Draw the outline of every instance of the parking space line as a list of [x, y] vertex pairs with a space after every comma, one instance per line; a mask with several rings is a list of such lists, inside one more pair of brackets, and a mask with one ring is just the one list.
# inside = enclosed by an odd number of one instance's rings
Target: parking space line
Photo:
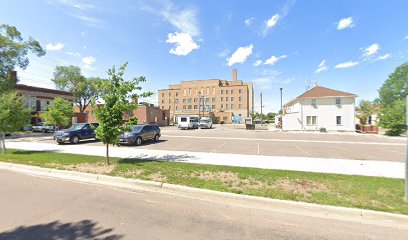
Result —
[[296, 148], [297, 148], [303, 152], [307, 155], [309, 153], [300, 147], [296, 145], [295, 144]]
[[227, 140], [233, 140], [252, 141], [256, 141], [277, 142], [294, 142], [315, 143], [327, 143], [331, 144], [335, 143], [342, 144], [350, 144], [371, 145], [378, 145], [399, 146], [404, 146], [407, 144], [403, 143], [394, 143], [372, 142], [366, 142], [340, 141], [318, 140], [307, 140], [285, 139], [268, 139], [262, 138], [264, 139], [254, 138], [248, 138], [226, 137], [217, 137], [195, 136], [181, 136], [183, 135], [176, 136], [164, 135], [165, 137], [172, 138], [185, 138], [206, 139]]

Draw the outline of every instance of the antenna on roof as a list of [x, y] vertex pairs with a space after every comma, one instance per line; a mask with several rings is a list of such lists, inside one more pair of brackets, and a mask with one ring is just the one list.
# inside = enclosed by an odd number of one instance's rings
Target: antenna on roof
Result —
[[311, 82], [310, 76], [309, 74], [306, 80], [305, 81], [306, 85], [305, 88], [307, 92], [310, 88]]

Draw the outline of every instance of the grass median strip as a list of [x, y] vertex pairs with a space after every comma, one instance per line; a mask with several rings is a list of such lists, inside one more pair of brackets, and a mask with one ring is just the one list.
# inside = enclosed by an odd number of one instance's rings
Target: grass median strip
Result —
[[90, 156], [42, 151], [7, 150], [6, 154], [0, 156], [0, 161], [39, 166], [44, 167], [78, 171], [124, 177], [163, 182], [213, 190], [288, 200], [330, 205], [361, 208], [396, 213], [408, 214], [408, 201], [403, 200], [404, 181], [400, 179], [316, 173], [248, 168], [205, 165], [159, 161], [151, 161], [132, 159], [124, 159], [112, 158], [112, 164], [107, 165], [103, 157]]

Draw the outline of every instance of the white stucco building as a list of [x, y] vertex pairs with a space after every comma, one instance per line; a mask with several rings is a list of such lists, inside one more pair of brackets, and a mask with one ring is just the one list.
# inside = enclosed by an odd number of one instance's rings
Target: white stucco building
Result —
[[335, 90], [315, 85], [316, 86], [284, 105], [284, 112], [282, 125], [283, 131], [318, 131], [322, 128], [324, 128], [328, 131], [355, 131], [355, 99], [357, 95], [350, 93]]

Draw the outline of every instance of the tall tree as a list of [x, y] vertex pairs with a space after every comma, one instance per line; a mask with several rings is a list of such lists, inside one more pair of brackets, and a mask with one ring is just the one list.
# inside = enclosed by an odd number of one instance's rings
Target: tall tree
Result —
[[46, 53], [40, 45], [39, 42], [30, 37], [26, 41], [22, 36], [22, 34], [18, 31], [16, 27], [5, 24], [1, 24], [0, 27], [0, 93], [8, 90], [12, 88], [13, 84], [7, 78], [7, 72], [12, 71], [17, 67], [24, 69], [29, 65], [28, 53], [30, 52], [34, 54], [39, 57], [43, 56]]
[[379, 125], [389, 130], [385, 134], [392, 135], [399, 135], [408, 129], [407, 128], [405, 123], [406, 119], [405, 113], [406, 99], [408, 95], [408, 63], [404, 63], [395, 69], [395, 71], [389, 75], [388, 79], [387, 79], [379, 90], [379, 98], [376, 100], [380, 106]]
[[69, 65], [71, 66], [57, 66], [54, 72], [54, 76], [52, 80], [54, 83], [57, 89], [73, 93], [73, 95], [75, 98], [75, 103], [78, 107], [80, 112], [84, 112], [91, 102], [92, 98], [98, 98], [99, 91], [101, 86], [104, 79], [93, 77], [87, 78], [82, 75], [81, 70], [78, 66]]
[[4, 141], [6, 133], [11, 133], [17, 131], [26, 125], [28, 120], [30, 119], [31, 111], [26, 105], [22, 103], [22, 99], [15, 94], [17, 93], [2, 93], [0, 96], [0, 152], [2, 155], [5, 151], [5, 141]]
[[100, 98], [104, 101], [104, 104], [96, 106], [95, 98], [92, 102], [94, 108], [94, 112], [99, 124], [98, 128], [95, 130], [97, 138], [101, 140], [106, 146], [106, 157], [108, 165], [109, 163], [109, 145], [116, 145], [118, 142], [118, 137], [127, 131], [129, 131], [131, 126], [137, 123], [137, 118], [133, 117], [126, 121], [124, 119], [125, 113], [132, 110], [137, 109], [138, 105], [129, 100], [132, 99], [137, 99], [141, 97], [148, 97], [152, 95], [152, 92], [146, 92], [138, 93], [134, 92], [143, 90], [139, 83], [147, 82], [146, 81], [145, 77], [141, 77], [135, 78], [129, 81], [125, 81], [123, 78], [127, 64], [127, 62], [117, 69], [115, 66], [108, 70], [109, 79], [102, 82], [102, 86], [100, 94]]
[[356, 109], [358, 113], [357, 117], [360, 119], [363, 124], [368, 124], [368, 121], [369, 117], [375, 113], [375, 106], [371, 101], [365, 100], [361, 100], [361, 101], [358, 108]]
[[44, 120], [45, 120], [46, 123], [60, 127], [66, 126], [69, 124], [72, 117], [74, 113], [74, 108], [73, 110], [72, 102], [69, 101], [59, 97], [58, 97], [54, 99], [53, 104], [49, 105], [45, 107], [46, 112], [40, 114], [40, 118]]

